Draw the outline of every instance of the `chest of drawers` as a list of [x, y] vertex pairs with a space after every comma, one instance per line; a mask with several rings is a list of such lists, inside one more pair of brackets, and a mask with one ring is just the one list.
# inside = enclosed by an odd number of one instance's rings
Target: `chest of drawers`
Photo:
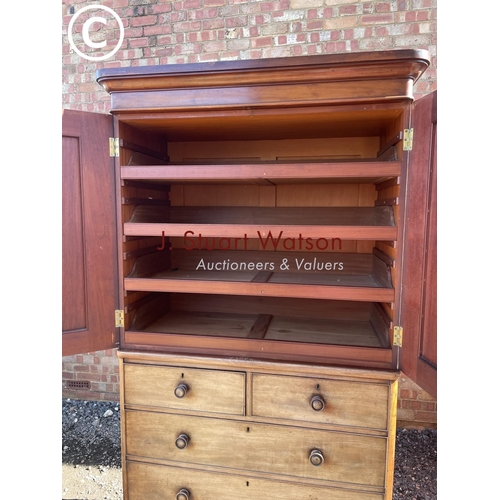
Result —
[[390, 498], [395, 432], [395, 414], [397, 375], [393, 373], [319, 367], [309, 368], [300, 365], [238, 360], [191, 358], [167, 355], [120, 352], [120, 365], [124, 391], [122, 402], [123, 428], [123, 459], [129, 500], [165, 498], [183, 499], [260, 498], [264, 495], [270, 498], [307, 499], [311, 498], [352, 499]]

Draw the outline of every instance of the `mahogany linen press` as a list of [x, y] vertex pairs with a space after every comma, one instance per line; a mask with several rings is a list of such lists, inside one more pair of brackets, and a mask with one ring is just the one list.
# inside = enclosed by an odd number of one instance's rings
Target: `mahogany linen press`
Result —
[[403, 372], [435, 397], [436, 391], [436, 93], [414, 101], [412, 88], [429, 64], [429, 54], [421, 49], [99, 70], [96, 79], [111, 95], [111, 115], [63, 110], [63, 355], [119, 347], [124, 495], [126, 500], [261, 500], [388, 500], [392, 498], [398, 376]]

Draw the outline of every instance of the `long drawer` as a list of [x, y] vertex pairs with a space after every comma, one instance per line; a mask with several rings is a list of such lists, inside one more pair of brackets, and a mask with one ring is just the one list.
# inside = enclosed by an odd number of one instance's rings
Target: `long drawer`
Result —
[[276, 500], [382, 500], [385, 496], [380, 493], [373, 493], [335, 488], [331, 488], [278, 481], [228, 474], [219, 474], [186, 468], [162, 466], [128, 461], [125, 465], [128, 479], [128, 500], [261, 500], [265, 499]]
[[319, 423], [343, 425], [385, 430], [388, 425], [389, 384], [377, 383], [346, 381], [315, 378], [259, 374], [252, 374], [252, 415], [256, 416]]
[[350, 433], [242, 421], [142, 411], [125, 411], [126, 452], [128, 457], [136, 456], [202, 465], [207, 465], [305, 478], [357, 484], [376, 487], [385, 487], [387, 438]]
[[196, 412], [203, 412], [234, 415], [243, 415], [245, 411], [245, 372], [240, 372], [180, 367], [130, 364], [124, 364], [124, 404], [129, 405], [156, 407]]

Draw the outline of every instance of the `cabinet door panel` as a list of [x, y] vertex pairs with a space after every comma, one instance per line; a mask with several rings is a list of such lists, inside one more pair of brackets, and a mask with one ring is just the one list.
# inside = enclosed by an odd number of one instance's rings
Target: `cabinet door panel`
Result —
[[117, 332], [114, 323], [114, 312], [117, 295], [116, 240], [116, 214], [114, 161], [109, 155], [109, 139], [112, 135], [112, 117], [107, 115], [64, 110], [62, 120], [62, 314], [62, 356], [117, 347]]
[[437, 190], [436, 182], [437, 163], [436, 159], [437, 139], [437, 91], [422, 98], [416, 102], [412, 118], [413, 136], [413, 148], [410, 154], [410, 162], [408, 170], [408, 187], [404, 263], [403, 318], [404, 332], [401, 368], [412, 380], [434, 397], [437, 396], [437, 314], [436, 300], [437, 296], [437, 217], [436, 204]]

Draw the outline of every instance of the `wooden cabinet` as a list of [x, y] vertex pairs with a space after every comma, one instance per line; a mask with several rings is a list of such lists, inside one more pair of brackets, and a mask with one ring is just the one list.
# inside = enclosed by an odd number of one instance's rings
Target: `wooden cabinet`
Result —
[[[264, 492], [271, 498], [391, 499], [397, 377], [400, 369], [435, 395], [435, 301], [433, 277], [435, 265], [435, 140], [434, 95], [413, 103], [412, 86], [429, 64], [426, 51], [402, 51], [99, 70], [97, 80], [111, 95], [112, 133], [104, 138], [99, 122], [109, 122], [110, 116], [64, 111], [63, 125], [87, 119], [85, 140], [93, 144], [90, 164], [65, 163], [68, 213], [64, 227], [74, 231], [66, 240], [68, 301], [81, 305], [64, 307], [69, 332], [62, 336], [66, 355], [91, 346], [96, 349], [120, 345], [125, 491], [127, 498], [261, 498]], [[118, 322], [96, 343], [70, 341], [90, 333], [78, 326], [104, 315]], [[91, 231], [100, 251], [87, 255], [85, 243]], [[109, 145], [111, 152], [97, 164], [97, 144]], [[91, 227], [73, 222], [84, 220], [81, 206], [93, 215]], [[116, 220], [101, 207], [116, 199]], [[83, 279], [84, 263], [91, 267], [95, 277]], [[95, 309], [84, 308], [91, 298], [100, 305]], [[92, 179], [84, 189], [77, 179]], [[90, 279], [96, 288], [84, 288]]]

